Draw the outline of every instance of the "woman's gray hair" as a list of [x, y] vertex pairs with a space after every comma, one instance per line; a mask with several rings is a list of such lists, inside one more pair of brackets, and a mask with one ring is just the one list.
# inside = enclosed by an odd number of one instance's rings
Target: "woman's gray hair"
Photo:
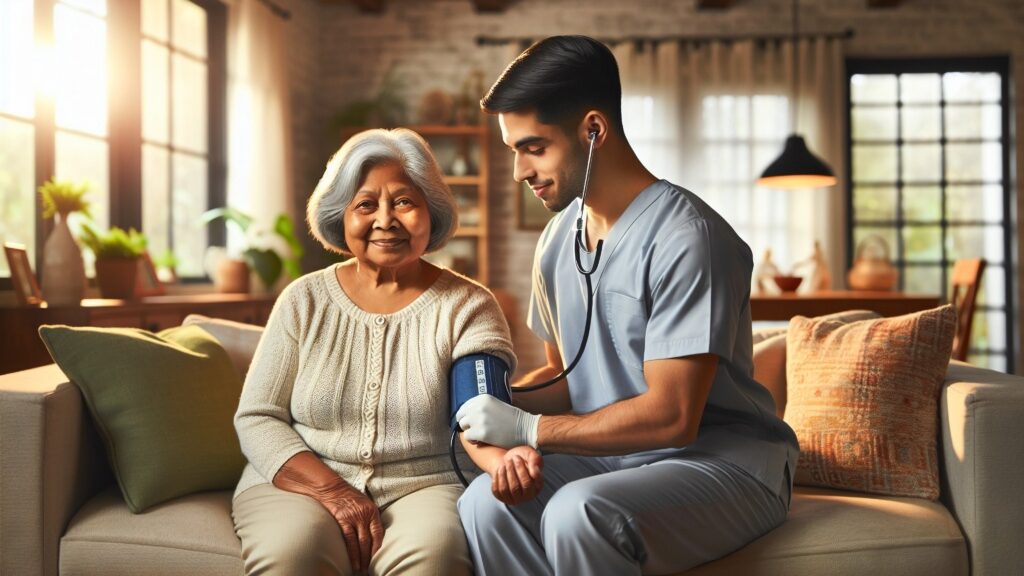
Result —
[[412, 130], [397, 127], [396, 129], [373, 129], [358, 133], [347, 141], [330, 160], [308, 203], [307, 220], [311, 233], [327, 250], [343, 253], [352, 253], [345, 240], [344, 213], [370, 170], [380, 164], [397, 163], [411, 181], [425, 196], [431, 224], [430, 236], [426, 252], [440, 250], [453, 235], [458, 225], [458, 215], [456, 202], [426, 141]]

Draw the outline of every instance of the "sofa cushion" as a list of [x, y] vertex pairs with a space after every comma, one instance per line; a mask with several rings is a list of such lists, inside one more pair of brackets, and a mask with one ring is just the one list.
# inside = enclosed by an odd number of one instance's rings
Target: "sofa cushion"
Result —
[[60, 574], [65, 575], [103, 575], [107, 576], [132, 575], [162, 576], [223, 575], [237, 576], [243, 572], [240, 543], [234, 531], [231, 515], [231, 491], [206, 492], [182, 497], [153, 507], [140, 514], [132, 514], [114, 486], [89, 500], [72, 519], [60, 543]]
[[241, 377], [244, 379], [246, 375], [256, 348], [263, 333], [264, 327], [223, 319], [213, 318], [198, 314], [189, 314], [182, 323], [183, 326], [195, 325], [201, 327], [215, 337], [228, 354]]
[[787, 367], [788, 401], [786, 420], [797, 434], [801, 450], [795, 481], [800, 484], [832, 487], [866, 492], [937, 499], [939, 492], [937, 441], [938, 395], [948, 364], [957, 319], [951, 305], [913, 314], [846, 324], [826, 319], [792, 318], [787, 338]]
[[884, 497], [818, 488], [800, 488], [795, 489], [788, 519], [779, 527], [729, 556], [687, 572], [686, 576], [780, 575], [793, 576], [861, 576], [873, 574], [898, 574], [902, 576], [956, 576], [969, 574], [966, 544], [956, 522], [947, 509], [938, 503], [916, 498]]
[[[786, 341], [787, 327], [780, 328], [766, 328], [753, 331], [753, 349], [754, 379], [768, 389], [772, 396], [776, 406], [776, 414], [780, 418], [784, 416], [787, 399], [786, 360]], [[881, 317], [876, 313], [868, 310], [849, 310], [818, 317], [817, 320], [830, 320], [846, 323]]]
[[140, 329], [43, 326], [39, 332], [59, 367], [80, 388], [102, 438], [116, 479], [133, 513], [175, 497], [204, 490], [227, 489], [235, 487], [245, 462], [232, 422], [243, 384], [222, 346], [209, 334], [197, 326], [177, 327], [155, 334]]

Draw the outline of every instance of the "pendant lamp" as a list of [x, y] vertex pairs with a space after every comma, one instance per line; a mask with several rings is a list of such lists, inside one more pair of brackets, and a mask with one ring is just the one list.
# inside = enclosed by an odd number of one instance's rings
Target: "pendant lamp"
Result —
[[803, 137], [795, 132], [798, 113], [798, 78], [799, 72], [797, 59], [798, 47], [798, 25], [797, 0], [792, 1], [793, 26], [792, 47], [792, 62], [793, 88], [792, 93], [793, 113], [791, 121], [793, 132], [787, 137], [782, 153], [765, 169], [757, 180], [757, 184], [770, 187], [787, 189], [825, 187], [835, 185], [836, 179], [830, 167], [822, 160], [809, 150]]

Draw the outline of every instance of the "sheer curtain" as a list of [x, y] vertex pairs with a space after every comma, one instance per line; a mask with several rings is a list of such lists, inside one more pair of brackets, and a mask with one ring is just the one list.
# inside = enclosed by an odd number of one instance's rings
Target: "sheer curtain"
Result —
[[[228, 159], [227, 204], [253, 216], [255, 225], [261, 230], [272, 231], [274, 220], [279, 213], [286, 212], [294, 218], [292, 196], [292, 164], [287, 66], [286, 22], [272, 13], [266, 6], [256, 0], [235, 0], [229, 3], [228, 38]], [[241, 246], [245, 241], [229, 226], [229, 246]]]
[[842, 283], [845, 206], [840, 186], [824, 189], [780, 190], [754, 186], [759, 173], [780, 153], [784, 139], [794, 129], [805, 137], [810, 148], [830, 164], [840, 182], [844, 182], [842, 40], [814, 37], [797, 41], [799, 118], [795, 128], [792, 124], [793, 41], [726, 41], [620, 43], [612, 48], [620, 66], [623, 88], [623, 112], [626, 132], [641, 160], [654, 174], [690, 189], [721, 213], [750, 245], [757, 263], [770, 248], [775, 262], [785, 272], [812, 253], [814, 240], [820, 241], [830, 265], [834, 283]]

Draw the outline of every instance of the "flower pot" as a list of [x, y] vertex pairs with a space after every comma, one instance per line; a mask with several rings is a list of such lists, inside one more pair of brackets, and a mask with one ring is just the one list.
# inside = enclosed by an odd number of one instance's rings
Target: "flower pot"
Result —
[[67, 214], [57, 213], [54, 217], [54, 227], [44, 244], [42, 270], [41, 269], [42, 282], [41, 291], [49, 306], [78, 306], [84, 296], [86, 283], [83, 259], [80, 248], [71, 233], [67, 223]]
[[138, 258], [105, 258], [97, 260], [95, 264], [97, 281], [102, 298], [130, 300], [135, 298], [136, 281], [138, 269]]
[[243, 260], [224, 257], [217, 263], [214, 278], [214, 283], [217, 291], [223, 293], [248, 293], [250, 288], [250, 270], [248, 264]]

